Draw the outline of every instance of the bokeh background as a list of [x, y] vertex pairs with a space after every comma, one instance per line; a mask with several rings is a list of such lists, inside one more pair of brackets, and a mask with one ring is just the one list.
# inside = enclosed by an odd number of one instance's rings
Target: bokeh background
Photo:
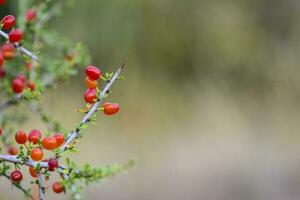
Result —
[[[64, 10], [64, 15], [53, 20], [51, 26], [75, 42], [80, 41], [87, 45], [93, 57], [93, 64], [101, 66], [104, 71], [113, 71], [125, 60], [129, 61], [124, 73], [126, 80], [115, 85], [110, 100], [121, 103], [121, 112], [113, 117], [99, 116], [97, 125], [91, 126], [86, 132], [79, 146], [79, 153], [73, 157], [80, 163], [89, 163], [100, 166], [116, 162], [124, 162], [129, 158], [135, 158], [138, 162], [128, 173], [89, 187], [83, 195], [88, 199], [119, 200], [249, 200], [295, 200], [300, 198], [300, 139], [299, 135], [300, 121], [300, 53], [300, 0], [294, 0], [137, 0], [76, 0], [73, 8]], [[82, 95], [85, 89], [83, 82], [84, 77], [83, 73], [72, 79], [68, 85], [60, 86], [46, 95], [43, 99], [46, 110], [69, 129], [80, 120], [81, 115], [72, 111], [83, 105]], [[22, 195], [16, 190], [12, 193], [5, 181], [1, 180], [1, 199], [23, 199]], [[24, 129], [36, 128], [45, 129], [34, 115], [31, 123], [25, 125]], [[50, 199], [66, 199], [66, 196], [49, 194]]]

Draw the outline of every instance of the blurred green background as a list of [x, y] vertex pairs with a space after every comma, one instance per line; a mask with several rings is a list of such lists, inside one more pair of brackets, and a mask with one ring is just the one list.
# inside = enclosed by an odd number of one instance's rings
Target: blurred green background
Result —
[[[113, 117], [99, 116], [97, 125], [91, 126], [86, 132], [79, 146], [79, 152], [75, 157], [79, 163], [87, 162], [99, 166], [115, 162], [123, 162], [132, 157], [137, 159], [137, 164], [128, 173], [92, 186], [85, 191], [85, 199], [126, 200], [265, 200], [295, 200], [300, 198], [299, 147], [300, 109], [300, 80], [299, 75], [300, 51], [300, 0], [277, 1], [271, 0], [116, 0], [77, 0], [73, 8], [64, 10], [64, 15], [52, 21], [52, 27], [75, 42], [80, 41], [87, 45], [93, 57], [92, 64], [100, 66], [105, 71], [114, 71], [123, 61], [129, 60], [124, 74], [127, 80], [115, 85], [109, 100], [119, 102], [121, 106], [121, 112]], [[72, 111], [84, 104], [82, 97], [85, 87], [83, 83], [84, 77], [83, 71], [67, 85], [61, 86], [47, 94], [43, 99], [46, 110], [69, 129], [80, 120], [81, 115]], [[6, 183], [2, 180], [1, 199], [21, 199], [23, 195], [15, 191], [13, 196]], [[23, 128], [30, 130], [33, 127], [46, 130], [34, 115], [33, 120]], [[66, 196], [50, 194], [51, 199], [66, 199]]]

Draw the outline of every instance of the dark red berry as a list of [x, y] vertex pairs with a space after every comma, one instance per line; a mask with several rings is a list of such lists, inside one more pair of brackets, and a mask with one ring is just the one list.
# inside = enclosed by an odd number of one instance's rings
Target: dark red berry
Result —
[[55, 193], [60, 193], [64, 191], [65, 189], [63, 185], [59, 182], [55, 182], [54, 184], [53, 182], [52, 188]]
[[103, 107], [104, 107], [104, 108], [103, 112], [107, 115], [112, 115], [118, 112], [120, 107], [119, 104], [115, 103], [105, 103]]
[[36, 10], [32, 9], [29, 9], [26, 13], [26, 20], [27, 22], [31, 22], [35, 20], [37, 15], [37, 14]]
[[101, 74], [101, 70], [98, 68], [94, 66], [87, 66], [85, 71], [87, 76], [91, 79], [94, 80], [96, 80], [100, 78]]
[[58, 166], [59, 165], [57, 160], [54, 158], [50, 158], [48, 161], [48, 170], [50, 171], [54, 171]]
[[18, 131], [17, 133], [16, 131], [15, 138], [15, 139], [18, 144], [25, 144], [27, 141], [27, 136], [25, 132], [23, 131]]
[[93, 88], [89, 89], [87, 89], [84, 95], [84, 98], [87, 103], [95, 103], [95, 102], [97, 99], [97, 90]]
[[1, 27], [5, 30], [8, 30], [9, 29], [15, 25], [16, 21], [15, 17], [12, 15], [8, 15], [6, 16], [1, 20], [1, 24], [3, 24], [3, 27]]
[[0, 130], [0, 136], [1, 136], [3, 131], [1, 127]]
[[40, 131], [35, 129], [31, 131], [30, 132], [28, 136], [28, 141], [34, 143], [32, 144], [37, 144], [41, 138], [41, 136], [42, 136]]
[[9, 41], [14, 43], [15, 42], [20, 42], [22, 40], [23, 34], [21, 30], [19, 29], [13, 29], [9, 34]]
[[23, 177], [22, 173], [18, 170], [16, 170], [12, 172], [10, 176], [10, 177], [12, 181], [17, 183], [21, 181]]
[[21, 79], [17, 78], [16, 78], [12, 81], [11, 85], [12, 89], [15, 93], [22, 93], [24, 89], [25, 84], [24, 83]]

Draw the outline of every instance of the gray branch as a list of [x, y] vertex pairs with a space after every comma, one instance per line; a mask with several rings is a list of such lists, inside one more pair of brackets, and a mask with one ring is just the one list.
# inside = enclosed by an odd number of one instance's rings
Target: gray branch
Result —
[[38, 177], [38, 181], [39, 195], [39, 200], [45, 200], [45, 194], [44, 196], [45, 190], [45, 188], [43, 186], [42, 176], [40, 173]]
[[0, 155], [0, 160], [12, 163], [20, 164], [30, 166], [35, 167], [39, 164], [42, 168], [48, 168], [48, 163], [46, 162], [36, 162], [32, 160], [30, 160], [30, 159], [23, 162], [21, 159], [17, 158], [17, 156], [9, 155]]
[[[28, 56], [32, 59], [38, 62], [39, 62], [39, 60], [37, 56], [30, 51], [25, 48], [18, 43], [14, 43], [15, 47], [21, 51], [21, 53], [22, 53]], [[7, 35], [4, 31], [0, 30], [0, 35], [6, 39], [8, 40], [9, 38], [8, 33]]]

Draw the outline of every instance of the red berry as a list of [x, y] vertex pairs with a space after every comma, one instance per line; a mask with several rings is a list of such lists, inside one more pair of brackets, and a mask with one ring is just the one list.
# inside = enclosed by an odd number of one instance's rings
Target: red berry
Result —
[[8, 148], [8, 153], [11, 155], [17, 155], [18, 153], [18, 148], [14, 147], [15, 146], [11, 146], [9, 147]]
[[64, 191], [65, 189], [63, 185], [59, 182], [55, 182], [54, 184], [53, 182], [52, 188], [55, 193], [60, 193]]
[[53, 136], [56, 138], [57, 144], [57, 148], [61, 146], [64, 142], [64, 135], [60, 133], [57, 133]]
[[3, 5], [6, 1], [7, 0], [0, 0], [0, 5]]
[[1, 20], [1, 24], [3, 24], [3, 27], [1, 27], [5, 30], [8, 30], [9, 29], [15, 25], [16, 21], [15, 17], [12, 15], [8, 15], [6, 16]]
[[4, 57], [2, 52], [0, 52], [0, 68], [1, 68], [4, 62]]
[[95, 102], [97, 99], [97, 90], [93, 88], [91, 89], [87, 89], [84, 95], [84, 98], [87, 103], [95, 103]]
[[25, 144], [27, 141], [27, 136], [25, 132], [23, 131], [18, 131], [17, 133], [16, 131], [15, 138], [15, 139], [18, 144]]
[[29, 167], [29, 171], [30, 175], [34, 178], [37, 178], [38, 177], [38, 173], [35, 171], [34, 167]]
[[99, 79], [99, 78], [101, 75], [101, 70], [98, 68], [94, 66], [90, 66], [86, 67], [86, 71], [85, 69], [86, 74], [90, 79], [95, 80]]
[[51, 136], [49, 137], [47, 137], [42, 140], [42, 145], [45, 149], [50, 150], [52, 150], [56, 148], [57, 146], [57, 142], [55, 137]]
[[1, 136], [3, 131], [1, 127], [0, 130], [0, 136]]
[[21, 181], [23, 177], [22, 173], [18, 170], [16, 170], [12, 172], [10, 176], [10, 177], [12, 181], [17, 183]]
[[43, 155], [44, 155], [42, 150], [39, 148], [35, 148], [31, 150], [30, 155], [31, 158], [36, 161], [40, 161], [43, 157]]
[[32, 91], [34, 91], [36, 87], [35, 83], [31, 81], [30, 80], [27, 84], [28, 88]]
[[26, 77], [22, 74], [20, 74], [16, 76], [16, 78], [21, 80], [25, 85], [26, 81]]
[[93, 80], [88, 77], [86, 77], [85, 80], [85, 82], [88, 88], [96, 88], [98, 84], [97, 80]]
[[118, 112], [120, 107], [119, 104], [115, 103], [106, 103], [104, 104], [104, 108], [103, 112], [107, 115], [112, 115]]
[[19, 29], [13, 29], [9, 34], [9, 41], [15, 43], [13, 42], [18, 42], [22, 40], [23, 34], [21, 30]]
[[26, 18], [27, 22], [30, 22], [35, 20], [37, 15], [37, 14], [36, 10], [32, 9], [29, 9], [26, 13]]
[[10, 43], [4, 43], [1, 48], [3, 55], [5, 59], [10, 59], [14, 58], [16, 54], [16, 50], [14, 44]]
[[59, 164], [58, 165], [58, 161], [54, 158], [50, 158], [48, 161], [48, 170], [50, 171], [54, 171], [55, 169], [56, 168], [57, 168]]
[[22, 93], [24, 88], [24, 82], [20, 79], [19, 78], [15, 78], [12, 82], [11, 84], [12, 90], [16, 93]]
[[41, 132], [38, 130], [35, 129], [31, 131], [30, 132], [28, 136], [28, 141], [34, 143], [32, 144], [37, 144], [41, 138]]

